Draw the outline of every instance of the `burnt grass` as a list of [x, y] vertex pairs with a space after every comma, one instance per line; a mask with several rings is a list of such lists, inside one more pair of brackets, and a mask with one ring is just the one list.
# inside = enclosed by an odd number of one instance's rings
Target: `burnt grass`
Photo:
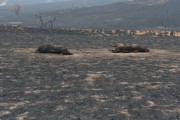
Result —
[[[180, 118], [180, 69], [180, 38], [171, 36], [159, 36], [155, 37], [151, 35], [139, 36], [129, 35], [122, 33], [115, 36], [111, 34], [90, 33], [82, 30], [62, 30], [51, 31], [35, 28], [29, 28], [21, 30], [17, 29], [6, 29], [1, 26], [0, 29], [0, 87], [1, 94], [0, 103], [0, 120], [136, 120], [179, 120]], [[150, 48], [150, 53], [112, 53], [108, 51], [110, 44], [119, 43], [130, 44], [135, 43]], [[46, 54], [34, 53], [39, 46], [45, 44], [62, 45], [68, 48], [75, 55], [66, 56], [51, 54]]]

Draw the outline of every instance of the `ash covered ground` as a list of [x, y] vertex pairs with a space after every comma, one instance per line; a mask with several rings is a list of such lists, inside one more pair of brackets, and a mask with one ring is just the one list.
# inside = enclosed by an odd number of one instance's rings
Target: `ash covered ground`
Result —
[[[93, 33], [82, 30], [63, 30], [65, 29], [51, 31], [35, 28], [27, 28], [17, 29], [0, 26], [0, 80], [1, 84], [0, 89], [1, 93], [0, 112], [0, 119], [3, 120], [136, 120], [148, 120], [152, 119], [157, 120], [180, 120], [180, 106], [180, 54], [179, 50], [180, 44], [180, 38], [171, 36], [159, 36], [147, 35], [141, 36], [129, 35], [124, 32], [120, 32], [115, 35], [108, 33], [100, 32]], [[138, 44], [150, 48], [150, 52], [146, 53], [112, 53], [108, 50], [111, 45], [120, 42], [126, 44]], [[52, 54], [40, 54], [35, 52], [38, 47], [43, 44], [62, 45], [68, 48], [74, 55], [67, 56]]]

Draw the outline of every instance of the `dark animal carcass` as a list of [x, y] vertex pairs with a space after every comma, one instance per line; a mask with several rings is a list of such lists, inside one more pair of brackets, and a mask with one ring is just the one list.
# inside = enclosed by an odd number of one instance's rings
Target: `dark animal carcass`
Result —
[[71, 55], [73, 54], [69, 52], [67, 48], [60, 46], [62, 47], [58, 47], [50, 45], [42, 45], [44, 46], [40, 46], [36, 51], [38, 53], [51, 53], [58, 54], [67, 55]]
[[145, 48], [139, 46], [135, 44], [131, 45], [128, 45], [126, 46], [120, 43], [119, 43], [115, 45], [114, 44], [115, 49], [109, 51], [112, 51], [114, 53], [119, 53], [120, 52], [125, 53], [129, 53], [142, 52], [149, 52], [150, 50], [145, 47]]

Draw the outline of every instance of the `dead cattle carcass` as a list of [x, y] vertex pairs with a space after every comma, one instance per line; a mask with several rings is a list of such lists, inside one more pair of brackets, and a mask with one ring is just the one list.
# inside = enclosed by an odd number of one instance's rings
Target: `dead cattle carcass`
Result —
[[117, 44], [113, 46], [116, 48], [109, 51], [112, 51], [114, 53], [119, 53], [120, 52], [124, 53], [128, 53], [143, 52], [149, 52], [150, 50], [145, 47], [145, 48], [142, 47], [135, 44], [131, 45], [126, 45], [126, 46], [120, 43]]
[[38, 53], [51, 53], [58, 54], [67, 55], [71, 55], [73, 54], [69, 52], [67, 48], [61, 46], [59, 47], [54, 46], [50, 45], [41, 45], [43, 46], [39, 46], [39, 48], [35, 51]]

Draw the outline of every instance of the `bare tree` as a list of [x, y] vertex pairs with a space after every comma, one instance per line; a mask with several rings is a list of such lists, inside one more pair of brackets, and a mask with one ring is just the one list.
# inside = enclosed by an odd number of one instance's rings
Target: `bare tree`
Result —
[[54, 23], [56, 19], [56, 17], [54, 16], [52, 17], [48, 17], [46, 23], [48, 28], [53, 28], [54, 27]]
[[17, 0], [16, 2], [12, 4], [10, 10], [11, 8], [11, 11], [17, 15], [19, 17], [20, 12], [21, 10], [21, 6]]
[[40, 14], [35, 14], [35, 16], [40, 22], [40, 27], [43, 28], [47, 28], [52, 29], [54, 27], [54, 23], [56, 19], [55, 15], [54, 17], [49, 17], [51, 16], [47, 17], [44, 17]]
[[42, 29], [45, 25], [43, 18], [41, 14], [37, 14], [33, 15], [40, 21], [40, 27], [42, 27]]

